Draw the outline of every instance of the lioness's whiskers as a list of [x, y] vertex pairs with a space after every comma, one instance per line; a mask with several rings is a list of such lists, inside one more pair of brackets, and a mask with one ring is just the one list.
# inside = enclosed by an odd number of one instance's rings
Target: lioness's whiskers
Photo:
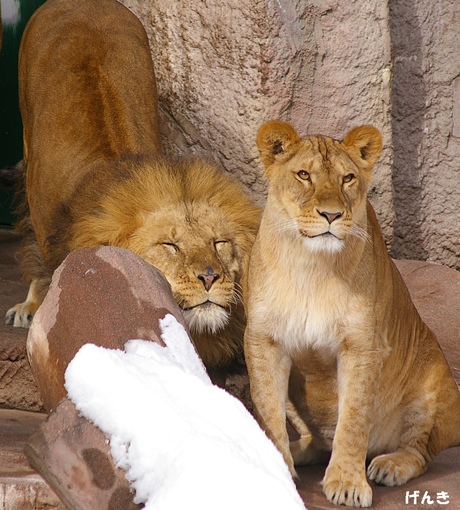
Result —
[[353, 225], [352, 230], [351, 228], [350, 234], [366, 242], [370, 242], [371, 239], [369, 234], [362, 228], [357, 225]]

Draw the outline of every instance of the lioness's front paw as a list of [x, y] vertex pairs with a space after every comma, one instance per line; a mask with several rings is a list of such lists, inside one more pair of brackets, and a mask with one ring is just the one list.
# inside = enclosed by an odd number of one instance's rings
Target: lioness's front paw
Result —
[[324, 493], [329, 501], [337, 505], [344, 504], [348, 506], [359, 507], [370, 507], [372, 503], [372, 489], [367, 481], [366, 476], [358, 473], [357, 470], [348, 470], [338, 466], [334, 466], [329, 465], [327, 469], [322, 483]]
[[24, 303], [20, 303], [9, 309], [6, 315], [5, 319], [5, 323], [17, 327], [29, 328], [32, 322], [33, 316], [37, 310], [37, 306], [33, 303], [26, 301]]
[[415, 455], [402, 449], [393, 453], [381, 455], [374, 458], [369, 466], [367, 471], [369, 478], [379, 484], [389, 486], [396, 486], [404, 484], [411, 479], [420, 475], [426, 471], [428, 464]]

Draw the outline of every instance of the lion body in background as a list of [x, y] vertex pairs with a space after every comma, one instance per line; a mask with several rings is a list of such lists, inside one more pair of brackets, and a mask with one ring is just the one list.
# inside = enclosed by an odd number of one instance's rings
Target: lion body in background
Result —
[[244, 321], [240, 284], [259, 222], [259, 210], [250, 203], [238, 185], [209, 163], [196, 160], [177, 162], [162, 157], [157, 115], [157, 92], [147, 36], [139, 20], [116, 0], [49, 0], [34, 14], [24, 32], [19, 59], [19, 83], [20, 105], [24, 128], [24, 189], [21, 219], [17, 227], [25, 238], [23, 275], [31, 284], [26, 301], [12, 308], [7, 315], [7, 320], [17, 326], [28, 327], [36, 310], [45, 297], [52, 273], [72, 250], [100, 245], [112, 245], [130, 249], [163, 272], [171, 285], [175, 298], [183, 310], [198, 351], [208, 368], [227, 366], [242, 352]]

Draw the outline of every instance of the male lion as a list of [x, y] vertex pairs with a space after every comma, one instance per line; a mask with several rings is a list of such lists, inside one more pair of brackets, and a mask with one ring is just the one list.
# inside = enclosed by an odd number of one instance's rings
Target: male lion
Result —
[[163, 272], [171, 285], [175, 298], [182, 309], [199, 353], [208, 369], [228, 366], [243, 350], [244, 317], [240, 286], [259, 221], [259, 210], [251, 204], [238, 185], [210, 164], [196, 160], [170, 162], [162, 157], [157, 119], [157, 93], [147, 37], [139, 20], [116, 0], [49, 0], [34, 14], [25, 30], [20, 50], [19, 65], [20, 106], [24, 127], [24, 169], [27, 196], [23, 201], [23, 217], [17, 229], [26, 236], [23, 267], [23, 275], [31, 284], [26, 301], [7, 311], [7, 322], [26, 328], [46, 294], [52, 273], [70, 252], [79, 248], [107, 245], [128, 248]]
[[[292, 126], [276, 121], [261, 126], [257, 141], [269, 184], [268, 199], [251, 257], [248, 278], [247, 325], [245, 336], [245, 351], [254, 405], [258, 419], [281, 452], [295, 477], [294, 464], [311, 464], [330, 459], [323, 481], [323, 489], [329, 501], [338, 504], [368, 507], [372, 501], [372, 490], [366, 478], [366, 458], [373, 459], [367, 470], [368, 479], [389, 486], [402, 484], [426, 471], [429, 460], [447, 447], [460, 444], [460, 395], [434, 335], [422, 321], [394, 264], [389, 257], [373, 210], [365, 196], [372, 170], [381, 150], [381, 137], [377, 129], [367, 126], [352, 129], [342, 142], [323, 136], [311, 136], [300, 139]], [[299, 440], [289, 445], [284, 416], [292, 404], [308, 428]]]

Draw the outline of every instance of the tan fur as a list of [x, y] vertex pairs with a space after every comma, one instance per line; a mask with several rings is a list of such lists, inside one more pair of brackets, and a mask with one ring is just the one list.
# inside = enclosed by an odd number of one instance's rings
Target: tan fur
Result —
[[24, 170], [27, 192], [23, 199], [22, 219], [19, 228], [26, 238], [23, 274], [32, 283], [27, 301], [8, 311], [7, 320], [17, 326], [28, 327], [35, 311], [44, 298], [52, 273], [72, 250], [100, 245], [110, 245], [128, 248], [164, 272], [184, 313], [198, 350], [208, 368], [228, 365], [242, 352], [244, 317], [240, 286], [258, 225], [260, 213], [243, 194], [241, 187], [208, 163], [196, 160], [168, 161], [162, 157], [157, 119], [157, 94], [148, 41], [143, 27], [134, 15], [115, 0], [48, 0], [34, 15], [25, 30], [21, 46], [19, 64], [20, 104], [24, 127]]
[[[367, 471], [368, 478], [384, 485], [399, 485], [425, 472], [429, 461], [443, 449], [460, 443], [460, 394], [434, 335], [422, 321], [395, 266], [388, 255], [374, 212], [365, 195], [372, 170], [381, 149], [381, 136], [375, 128], [366, 126], [352, 130], [342, 142], [323, 136], [311, 136], [300, 139], [291, 126], [280, 122], [270, 122], [261, 127], [258, 138], [259, 150], [265, 162], [269, 188], [268, 200], [251, 257], [248, 279], [247, 326], [245, 337], [245, 350], [254, 404], [259, 421], [282, 453], [294, 477], [294, 464], [310, 464], [324, 461], [332, 451], [322, 486], [328, 499], [337, 504], [368, 507], [372, 501], [372, 491], [366, 477], [366, 458], [373, 459]], [[308, 428], [299, 441], [289, 445], [285, 422], [286, 411], [292, 415], [292, 405]]]

